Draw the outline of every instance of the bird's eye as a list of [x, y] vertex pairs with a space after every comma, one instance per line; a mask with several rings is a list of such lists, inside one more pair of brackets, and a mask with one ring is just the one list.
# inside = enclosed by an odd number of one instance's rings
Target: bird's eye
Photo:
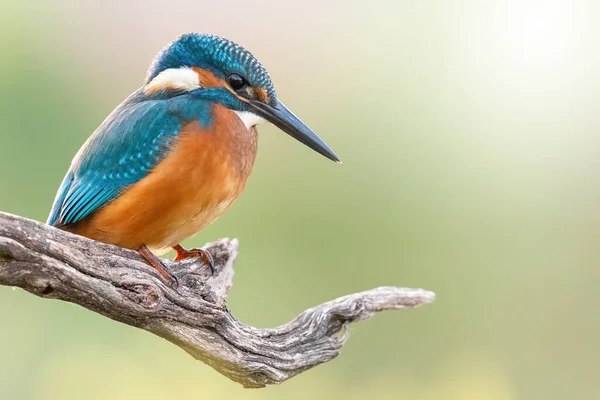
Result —
[[233, 89], [237, 91], [245, 87], [246, 85], [246, 81], [240, 75], [236, 74], [233, 74], [229, 76], [228, 80], [231, 87]]

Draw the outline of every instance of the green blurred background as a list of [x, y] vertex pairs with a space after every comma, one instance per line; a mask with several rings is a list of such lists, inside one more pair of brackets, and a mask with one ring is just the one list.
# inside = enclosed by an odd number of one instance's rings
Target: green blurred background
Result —
[[223, 236], [238, 237], [242, 247], [229, 306], [242, 321], [264, 327], [282, 324], [306, 308], [341, 295], [382, 285], [424, 287], [438, 293], [435, 304], [416, 310], [387, 313], [353, 327], [350, 340], [338, 359], [305, 373], [280, 386], [246, 391], [164, 340], [65, 303], [42, 300], [19, 290], [0, 286], [0, 400], [59, 399], [389, 399], [599, 399], [600, 313], [600, 204], [600, 6], [597, 1], [306, 1], [281, 2], [261, 1], [1, 1], [0, 10], [0, 210], [45, 221], [56, 190], [75, 152], [102, 120], [127, 95], [141, 85], [148, 64], [156, 52], [181, 32], [210, 32], [231, 38], [252, 51], [270, 71], [281, 99], [330, 144], [345, 162], [336, 166], [270, 126], [261, 126], [259, 156], [247, 189], [230, 212], [185, 244], [196, 246]]

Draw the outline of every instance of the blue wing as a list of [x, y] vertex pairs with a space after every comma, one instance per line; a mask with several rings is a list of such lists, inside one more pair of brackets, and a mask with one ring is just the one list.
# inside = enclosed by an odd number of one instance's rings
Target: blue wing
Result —
[[[80, 221], [119, 196], [127, 187], [143, 179], [165, 156], [181, 128], [183, 120], [191, 117], [188, 110], [183, 109], [181, 100], [170, 101], [164, 100], [150, 100], [135, 92], [110, 115], [89, 139], [75, 158], [60, 187], [47, 223], [58, 227]], [[206, 111], [206, 104], [200, 104], [201, 108]]]

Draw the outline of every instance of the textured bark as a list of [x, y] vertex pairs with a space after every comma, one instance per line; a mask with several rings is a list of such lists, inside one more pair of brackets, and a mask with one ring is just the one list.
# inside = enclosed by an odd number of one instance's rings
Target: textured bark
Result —
[[226, 297], [232, 284], [233, 264], [237, 254], [237, 240], [221, 239], [205, 246], [214, 258], [216, 273], [211, 277], [210, 270], [198, 259], [188, 259], [178, 263], [165, 260], [165, 264], [179, 279], [179, 287], [175, 290], [165, 284], [159, 275], [135, 252], [97, 242], [56, 229], [41, 223], [0, 212], [0, 284], [19, 287], [40, 297], [58, 299], [77, 304], [112, 319], [149, 331], [170, 341], [231, 379], [247, 387], [257, 387], [280, 383], [306, 370], [335, 358], [348, 338], [347, 324], [369, 318], [379, 311], [414, 307], [434, 301], [434, 293], [420, 289], [382, 287], [338, 298], [304, 311], [293, 320], [279, 327], [266, 329], [251, 327], [237, 320], [226, 307]]

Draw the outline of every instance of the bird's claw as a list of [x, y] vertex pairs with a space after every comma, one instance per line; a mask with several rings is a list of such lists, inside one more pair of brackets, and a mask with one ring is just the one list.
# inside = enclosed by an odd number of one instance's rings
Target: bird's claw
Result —
[[177, 290], [179, 286], [179, 282], [176, 276], [172, 274], [168, 274], [170, 275], [166, 277], [164, 277], [167, 284], [170, 287], [174, 290]]
[[160, 259], [147, 248], [147, 246], [143, 245], [138, 250], [139, 254], [159, 273], [168, 286], [175, 290], [179, 287], [179, 283], [177, 277], [166, 269], [164, 265]]
[[204, 263], [209, 267], [211, 272], [211, 277], [215, 272], [215, 266], [214, 259], [210, 253], [207, 250], [200, 248], [185, 249], [181, 246], [174, 247], [177, 254], [174, 260], [179, 261], [189, 258], [194, 257], [201, 257]]

